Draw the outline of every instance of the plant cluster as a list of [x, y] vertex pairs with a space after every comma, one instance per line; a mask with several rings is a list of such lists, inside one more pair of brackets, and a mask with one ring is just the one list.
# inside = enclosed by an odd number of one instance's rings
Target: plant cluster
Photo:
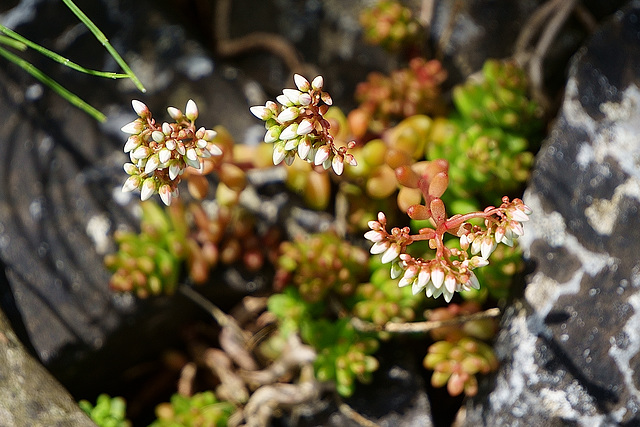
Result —
[[322, 76], [315, 77], [311, 83], [301, 75], [295, 74], [293, 79], [298, 89], [284, 89], [282, 94], [276, 98], [277, 102], [269, 101], [263, 106], [254, 106], [250, 109], [253, 114], [265, 122], [266, 133], [264, 139], [265, 143], [273, 143], [273, 163], [277, 165], [284, 161], [287, 165], [291, 165], [297, 155], [301, 159], [316, 165], [321, 165], [325, 170], [331, 167], [337, 175], [341, 175], [344, 169], [344, 163], [351, 165], [357, 165], [355, 158], [346, 151], [355, 144], [350, 142], [346, 147], [337, 147], [329, 130], [330, 124], [324, 117], [332, 101], [331, 97], [328, 93], [323, 91], [324, 81]]
[[280, 353], [289, 334], [299, 334], [303, 341], [312, 346], [318, 355], [314, 363], [314, 370], [317, 379], [324, 382], [334, 382], [337, 392], [343, 396], [351, 396], [355, 389], [355, 380], [365, 383], [371, 381], [371, 374], [378, 368], [378, 362], [372, 355], [378, 348], [378, 341], [373, 334], [359, 332], [349, 322], [349, 317], [344, 317], [337, 319], [329, 314], [326, 301], [310, 302], [303, 297], [296, 287], [288, 286], [280, 293], [276, 293], [269, 298], [268, 308], [279, 320], [279, 331], [263, 344], [263, 353], [273, 358]]
[[398, 51], [407, 48], [415, 47], [421, 44], [421, 38], [424, 32], [423, 27], [413, 15], [411, 9], [403, 6], [398, 2], [394, 0], [380, 0], [376, 4], [362, 12], [359, 17], [359, 22], [363, 29], [364, 36], [364, 40], [374, 45], [378, 45], [390, 51]]
[[189, 427], [224, 427], [228, 425], [229, 418], [236, 409], [234, 405], [228, 402], [218, 400], [213, 392], [209, 391], [197, 393], [192, 396], [184, 396], [179, 394], [175, 394], [171, 397], [170, 402], [159, 404], [156, 408], [156, 413], [157, 419], [148, 427], [174, 427], [178, 426]]
[[82, 400], [78, 403], [80, 408], [100, 427], [131, 427], [131, 422], [126, 419], [126, 401], [121, 397], [111, 397], [105, 393], [98, 396], [95, 406], [90, 402], [86, 400]]
[[302, 298], [310, 302], [316, 302], [324, 300], [329, 291], [341, 297], [352, 295], [358, 283], [367, 277], [368, 273], [367, 265], [368, 257], [367, 252], [346, 242], [334, 233], [327, 232], [306, 236], [298, 236], [295, 240], [283, 242], [280, 247], [281, 254], [278, 259], [274, 287], [281, 289], [290, 284], [297, 287]]
[[[497, 329], [495, 319], [482, 319], [470, 320], [461, 324], [445, 326], [431, 330], [431, 337], [436, 341], [431, 344], [425, 357], [423, 363], [426, 368], [434, 371], [431, 378], [431, 384], [435, 387], [441, 387], [446, 385], [450, 395], [455, 396], [463, 392], [468, 396], [476, 395], [478, 388], [477, 374], [487, 374], [497, 369], [498, 363], [492, 348], [485, 342], [492, 339]], [[474, 302], [466, 302], [461, 305], [455, 304], [432, 310], [428, 316], [430, 321], [445, 321], [454, 319], [458, 316], [469, 315], [480, 311], [480, 305]]]
[[388, 77], [379, 72], [373, 72], [369, 74], [366, 81], [358, 84], [356, 88], [355, 97], [359, 104], [358, 108], [349, 113], [350, 124], [355, 137], [359, 139], [363, 138], [367, 132], [378, 135], [399, 121], [417, 114], [444, 114], [444, 106], [440, 86], [445, 81], [447, 74], [438, 60], [426, 60], [420, 56], [410, 60], [407, 68], [395, 70]]
[[274, 227], [259, 233], [253, 216], [238, 206], [218, 206], [215, 212], [208, 212], [201, 203], [191, 202], [186, 206], [179, 199], [164, 209], [151, 201], [142, 202], [141, 231], [117, 231], [113, 237], [118, 245], [118, 252], [105, 256], [105, 265], [114, 272], [109, 283], [113, 290], [124, 292], [134, 292], [140, 297], [162, 294], [173, 294], [177, 288], [184, 263], [187, 276], [193, 283], [200, 284], [206, 283], [213, 269], [220, 265], [241, 264], [247, 271], [257, 271], [263, 267], [266, 259], [274, 253], [280, 242], [280, 234]]

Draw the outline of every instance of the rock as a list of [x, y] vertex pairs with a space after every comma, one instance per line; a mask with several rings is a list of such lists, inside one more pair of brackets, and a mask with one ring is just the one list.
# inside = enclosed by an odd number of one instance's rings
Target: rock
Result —
[[[162, 121], [168, 104], [184, 109], [187, 99], [194, 97], [200, 109], [199, 123], [211, 127], [222, 123], [240, 139], [256, 120], [248, 111], [240, 77], [226, 78], [198, 44], [188, 38], [185, 30], [166, 21], [154, 5], [144, 2], [77, 2], [105, 33], [149, 88], [146, 94], [137, 93], [130, 82], [103, 79], [74, 72], [31, 51], [25, 52], [25, 58], [106, 114], [109, 119], [102, 125], [42, 86], [21, 69], [0, 59], [0, 113], [4, 119], [0, 132], [0, 254], [5, 286], [0, 286], [2, 308], [37, 356], [75, 396], [98, 394], [106, 383], [114, 382], [126, 368], [165, 347], [184, 322], [204, 313], [184, 298], [156, 298], [141, 302], [130, 296], [113, 294], [108, 287], [109, 272], [103, 267], [103, 255], [115, 249], [109, 236], [119, 227], [135, 228], [139, 224], [135, 214], [136, 199], [124, 197], [119, 189], [126, 178], [121, 166], [128, 157], [121, 151], [127, 136], [118, 130], [136, 116], [131, 107], [131, 98], [141, 99]], [[0, 21], [22, 34], [89, 68], [105, 70], [117, 69], [110, 56], [60, 1], [24, 1], [0, 15]], [[219, 284], [215, 290], [218, 305], [232, 305], [247, 289], [233, 291]], [[134, 19], [144, 19], [145, 25], [137, 25]]]
[[495, 351], [502, 361], [500, 371], [477, 398], [467, 401], [465, 426], [581, 425], [638, 425], [640, 421], [640, 386], [637, 374], [640, 370], [640, 262], [637, 257], [640, 252], [640, 167], [640, 2], [633, 1], [598, 30], [573, 61], [560, 114], [540, 152], [524, 200], [534, 211], [520, 242], [532, 267], [522, 301], [506, 311]]
[[87, 415], [76, 405], [75, 401], [70, 395], [42, 366], [38, 361], [28, 354], [13, 331], [4, 313], [0, 309], [0, 425], [8, 427], [15, 426], [54, 427], [82, 427], [95, 425]]

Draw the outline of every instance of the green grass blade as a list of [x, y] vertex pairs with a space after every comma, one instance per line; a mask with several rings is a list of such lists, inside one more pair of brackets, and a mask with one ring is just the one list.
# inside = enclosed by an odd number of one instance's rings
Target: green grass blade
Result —
[[66, 5], [94, 35], [107, 50], [120, 66], [125, 73], [129, 76], [139, 90], [144, 93], [146, 90], [140, 81], [123, 59], [109, 42], [107, 38], [89, 18], [70, 0], [62, 0]]
[[38, 80], [53, 90], [70, 103], [90, 115], [97, 120], [102, 122], [106, 121], [106, 116], [98, 110], [93, 107], [68, 90], [27, 61], [0, 47], [0, 55], [19, 66]]
[[37, 51], [43, 55], [72, 69], [86, 74], [113, 79], [120, 78], [130, 78], [129, 74], [120, 74], [112, 72], [106, 72], [87, 69], [54, 52], [43, 47], [27, 39], [6, 27], [0, 25], [0, 31], [7, 35], [8, 37], [17, 41]]

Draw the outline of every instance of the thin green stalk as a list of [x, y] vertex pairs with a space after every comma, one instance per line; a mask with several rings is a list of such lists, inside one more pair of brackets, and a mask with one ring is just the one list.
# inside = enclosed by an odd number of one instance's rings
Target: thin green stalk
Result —
[[67, 6], [81, 21], [94, 35], [107, 50], [125, 72], [131, 79], [139, 90], [144, 93], [146, 90], [140, 81], [127, 64], [109, 42], [107, 38], [89, 18], [70, 0], [62, 0]]
[[[0, 43], [13, 48], [20, 51], [25, 51], [28, 47], [23, 43], [11, 37], [4, 36], [0, 35]], [[1, 32], [3, 28], [6, 28], [1, 25], [0, 26], [0, 30]]]
[[[77, 71], [96, 76], [114, 79], [119, 78], [130, 78], [130, 75], [126, 74], [120, 74], [112, 72], [106, 72], [87, 69], [54, 52], [34, 43], [8, 28], [0, 25], [0, 31], [10, 37], [0, 36], [0, 43], [7, 39], [16, 41], [24, 46], [23, 50], [29, 47], [37, 51], [43, 55], [51, 59]], [[10, 43], [4, 43], [8, 45]]]
[[86, 112], [97, 120], [102, 122], [106, 121], [106, 116], [102, 113], [90, 105], [68, 90], [27, 61], [0, 47], [0, 55], [19, 66], [38, 80], [49, 87], [70, 103]]

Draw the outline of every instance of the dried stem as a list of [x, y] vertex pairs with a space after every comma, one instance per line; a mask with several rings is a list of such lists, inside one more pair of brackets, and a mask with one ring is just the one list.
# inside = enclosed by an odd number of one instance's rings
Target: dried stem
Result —
[[351, 324], [358, 330], [364, 332], [377, 332], [406, 333], [424, 333], [445, 326], [457, 325], [471, 321], [489, 318], [494, 318], [500, 316], [501, 312], [499, 308], [492, 308], [484, 311], [467, 315], [458, 316], [452, 319], [434, 321], [414, 322], [389, 322], [382, 326], [379, 326], [355, 317], [351, 319]]

